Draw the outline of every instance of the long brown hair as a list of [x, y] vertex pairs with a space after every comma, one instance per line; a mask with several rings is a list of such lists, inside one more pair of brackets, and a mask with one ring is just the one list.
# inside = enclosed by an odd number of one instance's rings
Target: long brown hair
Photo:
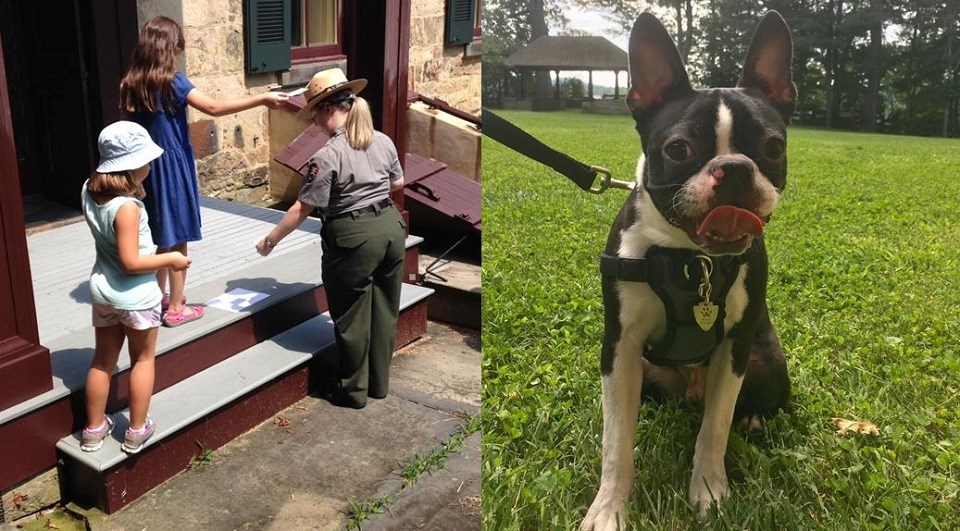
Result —
[[[158, 16], [147, 22], [141, 31], [138, 42], [134, 50], [131, 65], [120, 85], [120, 109], [129, 113], [144, 112], [175, 111], [172, 86], [177, 58], [184, 49], [185, 43], [181, 27], [173, 20], [164, 16]], [[158, 93], [164, 109], [158, 108]]]
[[103, 200], [108, 200], [120, 196], [133, 197], [139, 199], [143, 199], [145, 192], [143, 185], [134, 178], [134, 170], [124, 170], [119, 172], [105, 173], [93, 172], [87, 183], [87, 190], [96, 198]]

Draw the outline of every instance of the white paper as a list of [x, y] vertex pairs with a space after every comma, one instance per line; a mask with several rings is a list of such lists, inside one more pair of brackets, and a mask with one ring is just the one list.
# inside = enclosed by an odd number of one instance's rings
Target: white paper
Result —
[[212, 299], [205, 303], [205, 307], [212, 307], [236, 313], [241, 311], [253, 304], [265, 299], [270, 295], [240, 288], [236, 288], [228, 292]]
[[307, 90], [306, 86], [301, 88], [297, 89], [287, 93], [288, 98], [289, 97], [293, 97], [301, 94], [305, 92]]

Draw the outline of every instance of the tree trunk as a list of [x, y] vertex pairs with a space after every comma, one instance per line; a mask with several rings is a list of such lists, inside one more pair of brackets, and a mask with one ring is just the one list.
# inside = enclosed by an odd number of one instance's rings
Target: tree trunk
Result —
[[826, 63], [825, 68], [826, 78], [825, 82], [826, 116], [825, 128], [832, 129], [835, 125], [835, 111], [837, 104], [836, 86], [838, 66], [838, 57], [836, 31], [842, 11], [842, 0], [836, 2], [832, 1], [828, 4], [831, 20], [829, 34], [829, 44], [826, 53]]
[[[531, 41], [549, 34], [549, 30], [545, 19], [544, 0], [530, 0], [529, 4], [528, 15], [528, 19], [531, 29]], [[535, 84], [533, 98], [551, 98], [552, 86], [549, 71], [537, 70], [534, 73]]]
[[914, 111], [915, 113], [914, 104], [916, 89], [916, 81], [915, 66], [917, 58], [916, 47], [917, 40], [919, 37], [919, 28], [915, 22], [911, 39], [910, 50], [908, 65], [908, 75], [907, 77], [909, 85], [907, 89], [905, 108], [905, 113], [904, 132], [908, 134], [913, 131]]
[[868, 66], [868, 84], [865, 102], [864, 122], [862, 126], [863, 131], [873, 132], [877, 131], [877, 125], [879, 102], [879, 90], [881, 73], [882, 38], [883, 22], [879, 0], [872, 0], [870, 10], [875, 19], [871, 21]]
[[942, 137], [948, 137], [950, 132], [950, 121], [951, 110], [955, 105], [957, 100], [956, 81], [956, 67], [954, 63], [954, 45], [955, 41], [954, 22], [956, 15], [956, 2], [948, 2], [947, 11], [944, 18], [944, 26], [947, 34], [946, 53], [946, 68], [948, 93], [950, 96], [944, 104], [942, 128]]

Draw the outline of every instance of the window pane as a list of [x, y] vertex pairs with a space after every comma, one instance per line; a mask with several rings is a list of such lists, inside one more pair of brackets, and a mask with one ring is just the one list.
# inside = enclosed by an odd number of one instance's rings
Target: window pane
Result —
[[309, 45], [336, 43], [338, 38], [336, 33], [337, 27], [337, 0], [304, 0], [306, 4], [305, 29]]
[[292, 26], [291, 45], [295, 47], [304, 45], [303, 16], [303, 5], [305, 0], [289, 0], [290, 5]]

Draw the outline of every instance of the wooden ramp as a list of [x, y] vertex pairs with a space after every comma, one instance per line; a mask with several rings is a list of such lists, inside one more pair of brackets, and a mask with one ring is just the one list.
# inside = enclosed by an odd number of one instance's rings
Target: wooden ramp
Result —
[[[193, 263], [188, 273], [187, 292], [190, 304], [199, 304], [239, 287], [269, 296], [238, 312], [207, 307], [204, 318], [177, 328], [162, 328], [159, 336], [155, 388], [158, 397], [166, 389], [181, 389], [172, 394], [191, 394], [196, 376], [243, 353], [256, 359], [256, 347], [266, 341], [279, 341], [283, 333], [309, 322], [319, 324], [327, 306], [320, 275], [320, 221], [311, 217], [264, 259], [255, 252], [254, 245], [282, 216], [282, 212], [206, 198], [202, 199], [203, 241], [189, 245]], [[83, 387], [93, 353], [94, 337], [87, 284], [94, 259], [93, 239], [82, 221], [28, 237], [28, 242], [41, 341], [52, 352], [53, 390], [0, 412], [0, 490], [7, 489], [57, 464], [58, 458], [63, 458], [62, 479], [65, 487], [78, 484], [89, 486], [81, 467], [70, 464], [70, 451], [57, 452], [57, 442], [84, 427]], [[425, 333], [427, 289], [404, 285], [404, 307], [398, 329], [398, 349]], [[309, 363], [330, 354], [328, 333], [319, 333], [311, 345], [297, 351], [304, 355], [298, 368], [272, 369], [271, 381], [286, 381], [291, 373], [306, 378], [311, 372], [324, 371], [324, 363]], [[130, 364], [127, 352], [122, 352], [111, 385], [108, 413], [125, 411]], [[231, 404], [253, 400], [273, 387], [269, 384], [229, 390], [216, 402], [220, 411], [231, 411]], [[185, 403], [164, 414], [169, 428], [204, 421]], [[286, 382], [282, 400], [264, 399], [276, 411], [307, 393], [306, 379], [302, 385]], [[416, 279], [419, 238], [407, 237], [405, 279]], [[112, 511], [133, 499], [128, 496], [120, 499], [100, 498], [95, 502]], [[169, 422], [178, 407], [188, 409], [178, 421]], [[176, 455], [163, 469], [180, 471]]]

